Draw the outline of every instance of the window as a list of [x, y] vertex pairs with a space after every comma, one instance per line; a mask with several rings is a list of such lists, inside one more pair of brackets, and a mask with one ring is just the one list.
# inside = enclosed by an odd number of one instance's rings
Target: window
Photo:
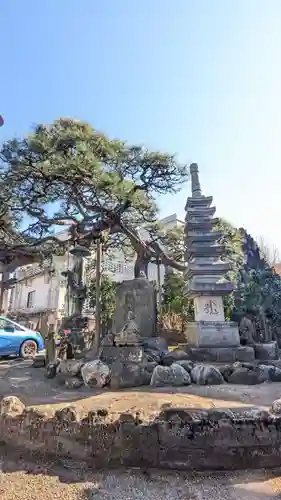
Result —
[[0, 330], [2, 330], [8, 327], [10, 327], [15, 326], [10, 321], [4, 318], [0, 317]]
[[27, 308], [32, 308], [34, 304], [35, 291], [32, 291], [28, 293], [27, 298]]

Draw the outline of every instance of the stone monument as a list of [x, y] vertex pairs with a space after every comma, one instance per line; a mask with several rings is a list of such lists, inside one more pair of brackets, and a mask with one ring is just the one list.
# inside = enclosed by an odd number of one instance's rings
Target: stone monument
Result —
[[234, 322], [224, 320], [223, 296], [233, 291], [233, 284], [225, 276], [230, 267], [230, 263], [224, 259], [222, 246], [218, 242], [221, 235], [213, 230], [217, 221], [214, 217], [216, 208], [212, 205], [213, 197], [202, 195], [197, 164], [192, 164], [190, 168], [192, 191], [192, 196], [187, 199], [186, 207], [185, 244], [185, 258], [187, 262], [186, 278], [187, 282], [187, 297], [194, 299], [194, 307], [195, 321], [188, 323], [185, 335], [187, 343], [187, 348], [192, 358], [198, 361], [223, 362], [244, 361], [250, 361], [254, 359], [254, 349], [250, 346], [241, 346], [238, 325]]
[[128, 318], [128, 312], [133, 312], [135, 320], [140, 332], [140, 336], [142, 339], [151, 337], [156, 335], [156, 299], [154, 287], [146, 278], [140, 277], [132, 280], [124, 281], [117, 287], [116, 294], [116, 307], [113, 322], [113, 332], [116, 333], [120, 332]]
[[102, 340], [99, 356], [101, 360], [111, 365], [114, 361], [119, 360], [123, 362], [141, 362], [144, 356], [144, 352], [140, 335], [140, 330], [135, 320], [133, 312], [129, 310], [127, 317], [127, 320], [120, 331], [115, 334], [109, 334]]

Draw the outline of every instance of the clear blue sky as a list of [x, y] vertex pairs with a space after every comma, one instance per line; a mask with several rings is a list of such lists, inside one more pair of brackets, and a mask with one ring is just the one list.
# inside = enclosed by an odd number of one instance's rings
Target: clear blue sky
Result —
[[[61, 116], [68, 116], [86, 120], [110, 136], [145, 144], [155, 149], [178, 153], [181, 160], [187, 163], [195, 162], [199, 164], [204, 194], [213, 194], [218, 213], [237, 225], [246, 227], [254, 236], [261, 235], [281, 250], [281, 69], [281, 0], [86, 0], [1, 0], [1, 96], [0, 111], [5, 117], [5, 126], [0, 131], [0, 139], [5, 139], [28, 132], [32, 124], [39, 122], [49, 122]], [[179, 196], [159, 199], [162, 216], [175, 212], [183, 218], [185, 199], [191, 188], [188, 184]]]

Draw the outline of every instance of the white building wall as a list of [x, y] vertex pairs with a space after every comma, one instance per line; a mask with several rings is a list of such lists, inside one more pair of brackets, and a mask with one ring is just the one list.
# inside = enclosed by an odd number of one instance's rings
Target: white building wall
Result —
[[[58, 294], [59, 292], [57, 279], [52, 278], [48, 283], [45, 275], [39, 275], [26, 280], [19, 281], [16, 285], [13, 302], [11, 306], [12, 310], [22, 311], [26, 312], [30, 311], [34, 312], [37, 311], [39, 312], [45, 309], [57, 309], [58, 305]], [[30, 292], [34, 292], [32, 303], [28, 308], [28, 297]]]
[[[61, 276], [61, 272], [72, 266], [72, 255], [66, 256], [56, 257], [54, 264], [56, 274], [49, 279], [47, 275], [42, 275], [32, 276], [37, 265], [24, 266], [25, 268], [19, 268], [16, 272], [16, 276], [19, 280], [16, 284], [9, 309], [14, 311], [35, 312], [39, 312], [48, 309], [54, 309], [67, 312], [66, 288], [66, 284]], [[116, 282], [126, 281], [134, 278], [134, 259], [130, 262], [125, 262], [123, 253], [117, 250], [113, 257], [105, 254], [103, 256], [102, 266], [103, 272]], [[181, 223], [177, 218], [176, 213], [160, 221], [166, 229], [171, 229]], [[157, 282], [157, 264], [150, 263], [148, 267], [148, 280]], [[35, 291], [33, 305], [30, 309], [27, 306], [28, 292]], [[160, 285], [164, 283], [165, 267], [160, 264]], [[23, 280], [23, 275], [27, 278]]]

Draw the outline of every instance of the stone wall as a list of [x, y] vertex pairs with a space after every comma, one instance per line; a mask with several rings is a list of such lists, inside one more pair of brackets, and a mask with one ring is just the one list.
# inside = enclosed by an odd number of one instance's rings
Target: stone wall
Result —
[[169, 408], [162, 411], [154, 421], [142, 422], [138, 414], [121, 414], [116, 421], [110, 421], [107, 410], [90, 411], [86, 416], [80, 418], [73, 406], [56, 411], [52, 416], [43, 413], [37, 409], [27, 408], [15, 397], [5, 397], [0, 404], [0, 441], [12, 447], [21, 448], [26, 451], [61, 457], [68, 457], [89, 462], [94, 468], [121, 466], [172, 468], [187, 470], [218, 470], [271, 467], [279, 466], [281, 459], [281, 417], [275, 417], [267, 412], [260, 412], [257, 417], [229, 418], [230, 411], [219, 410], [193, 410]]

